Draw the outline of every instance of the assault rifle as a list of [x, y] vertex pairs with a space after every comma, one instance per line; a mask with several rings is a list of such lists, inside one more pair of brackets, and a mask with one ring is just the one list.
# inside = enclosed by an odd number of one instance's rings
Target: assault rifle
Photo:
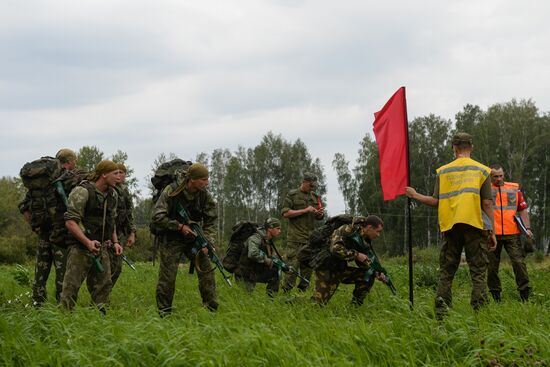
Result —
[[360, 235], [357, 232], [353, 237], [357, 245], [356, 248], [359, 252], [363, 253], [369, 258], [370, 262], [369, 267], [365, 274], [365, 280], [368, 281], [377, 273], [382, 273], [385, 277], [385, 283], [391, 291], [393, 295], [397, 294], [396, 288], [395, 288], [387, 271], [381, 264], [372, 246], [373, 245], [366, 246], [363, 241]]
[[291, 274], [294, 274], [299, 278], [304, 281], [309, 285], [309, 280], [303, 277], [300, 273], [300, 272], [295, 269], [290, 265], [283, 260], [282, 261], [282, 257], [275, 246], [273, 242], [271, 245], [277, 256], [271, 256], [270, 258], [273, 262], [274, 265], [278, 267], [279, 272], [283, 272]]
[[137, 270], [134, 264], [126, 255], [122, 254], [120, 255], [122, 259], [129, 267], [135, 271], [137, 271]]
[[273, 264], [278, 267], [279, 272], [283, 272], [291, 274], [295, 274], [297, 277], [304, 281], [309, 285], [309, 280], [305, 278], [301, 275], [299, 271], [296, 271], [296, 269], [287, 263], [283, 261], [280, 257], [276, 256], [273, 256], [269, 258], [273, 261]]
[[178, 202], [176, 209], [178, 213], [182, 218], [185, 223], [192, 229], [195, 234], [195, 238], [197, 246], [193, 249], [195, 254], [203, 248], [207, 248], [209, 257], [216, 266], [221, 273], [224, 279], [229, 286], [233, 286], [229, 277], [226, 273], [221, 261], [215, 250], [213, 245], [206, 237], [203, 232], [201, 227], [198, 223], [191, 220], [187, 210]]

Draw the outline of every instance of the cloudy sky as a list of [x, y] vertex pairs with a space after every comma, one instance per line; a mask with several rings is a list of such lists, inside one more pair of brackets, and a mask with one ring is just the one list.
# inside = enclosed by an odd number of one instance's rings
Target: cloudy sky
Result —
[[0, 4], [0, 176], [16, 176], [24, 163], [45, 155], [53, 155], [61, 147], [77, 148], [93, 144], [110, 156], [118, 150], [126, 151], [143, 188], [155, 158], [163, 151], [191, 160], [199, 153], [216, 149], [256, 146], [269, 130], [289, 140], [303, 139], [313, 156], [322, 159], [328, 179], [328, 211], [334, 213], [344, 209], [331, 162], [336, 151], [354, 162], [361, 138], [372, 131], [373, 115], [400, 86], [407, 86], [409, 119], [432, 113], [450, 119], [468, 103], [484, 107], [513, 99], [532, 99], [541, 111], [550, 111], [550, 34], [548, 1], [474, 0], [461, 1], [281, 0], [168, 1], [64, 0], [3, 0]]

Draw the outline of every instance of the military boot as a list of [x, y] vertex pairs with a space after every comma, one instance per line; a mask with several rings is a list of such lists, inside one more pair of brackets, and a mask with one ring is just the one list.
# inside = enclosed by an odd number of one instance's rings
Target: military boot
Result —
[[527, 288], [519, 291], [521, 301], [526, 302], [524, 301], [528, 301], [530, 292], [530, 288]]
[[494, 301], [496, 302], [500, 302], [501, 300], [501, 293], [502, 292], [498, 291], [491, 290], [490, 292]]

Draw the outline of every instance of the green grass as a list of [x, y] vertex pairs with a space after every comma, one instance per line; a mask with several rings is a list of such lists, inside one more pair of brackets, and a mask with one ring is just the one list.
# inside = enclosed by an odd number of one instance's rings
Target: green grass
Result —
[[[434, 289], [430, 285], [415, 288], [414, 310], [410, 309], [408, 299], [407, 269], [400, 258], [384, 262], [398, 289], [398, 297], [393, 297], [384, 285], [377, 282], [362, 307], [350, 306], [352, 286], [342, 284], [331, 301], [324, 309], [309, 303], [310, 293], [285, 295], [281, 294], [273, 301], [265, 296], [265, 285], [259, 283], [251, 296], [238, 287], [229, 288], [218, 276], [218, 287], [220, 307], [217, 313], [210, 313], [201, 307], [196, 277], [188, 274], [186, 268], [179, 270], [173, 316], [162, 320], [157, 316], [154, 297], [158, 267], [147, 263], [138, 264], [137, 273], [126, 267], [112, 294], [110, 308], [106, 317], [88, 306], [90, 298], [85, 286], [81, 289], [78, 308], [72, 313], [58, 309], [54, 304], [52, 278], [49, 287], [50, 303], [38, 311], [29, 306], [30, 286], [16, 279], [22, 270], [13, 266], [0, 266], [0, 365], [17, 366], [261, 366], [269, 365], [296, 366], [385, 366], [408, 365], [443, 366], [456, 365], [531, 365], [547, 366], [550, 359], [550, 262], [528, 265], [535, 293], [529, 303], [520, 303], [509, 266], [504, 264], [502, 269], [503, 301], [499, 304], [489, 304], [476, 314], [469, 306], [470, 288], [467, 267], [460, 267], [456, 277], [453, 290], [454, 306], [442, 324], [435, 321], [433, 314]], [[421, 265], [429, 269], [433, 264]]]

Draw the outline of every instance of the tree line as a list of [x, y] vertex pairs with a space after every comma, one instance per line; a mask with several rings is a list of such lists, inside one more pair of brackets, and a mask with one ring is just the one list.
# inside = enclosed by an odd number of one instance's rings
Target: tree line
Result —
[[[474, 136], [473, 158], [486, 165], [499, 163], [505, 169], [506, 181], [519, 182], [527, 199], [532, 226], [538, 248], [542, 249], [548, 245], [550, 220], [548, 195], [550, 175], [549, 168], [550, 114], [540, 112], [532, 100], [513, 101], [493, 105], [484, 110], [478, 106], [468, 104], [456, 114], [454, 122], [432, 114], [409, 121], [409, 156], [411, 185], [424, 194], [432, 195], [434, 189], [436, 168], [454, 159], [450, 141], [453, 134], [458, 131], [466, 131]], [[406, 241], [406, 216], [407, 200], [404, 196], [392, 201], [383, 202], [380, 181], [377, 145], [367, 133], [360, 144], [358, 159], [353, 169], [342, 154], [336, 154], [333, 163], [348, 210], [353, 213], [369, 213], [381, 215], [385, 222], [385, 248], [390, 254], [399, 255], [404, 254]], [[412, 202], [413, 246], [425, 247], [437, 244], [439, 240], [437, 210]]]
[[[548, 210], [549, 159], [548, 152], [550, 137], [550, 114], [540, 112], [531, 100], [512, 101], [493, 105], [484, 110], [478, 106], [467, 105], [455, 115], [454, 121], [433, 115], [418, 117], [409, 122], [409, 151], [411, 184], [421, 193], [432, 194], [435, 181], [435, 169], [453, 159], [450, 141], [455, 131], [466, 131], [474, 136], [473, 158], [487, 165], [498, 163], [504, 167], [507, 181], [520, 182], [529, 205], [532, 227], [540, 250], [548, 241], [548, 228], [550, 221]], [[325, 169], [318, 158], [312, 157], [307, 147], [300, 139], [289, 141], [269, 131], [255, 147], [238, 147], [236, 151], [220, 148], [209, 153], [201, 152], [195, 158], [177, 156], [173, 153], [160, 153], [152, 164], [149, 180], [161, 164], [177, 157], [206, 164], [210, 171], [210, 190], [218, 203], [218, 244], [226, 242], [235, 223], [240, 220], [250, 220], [260, 222], [269, 216], [279, 216], [286, 192], [299, 186], [303, 172], [312, 172], [319, 177], [318, 194], [324, 197], [327, 191]], [[343, 154], [335, 153], [332, 166], [338, 177], [338, 187], [344, 198], [346, 212], [354, 214], [376, 214], [383, 218], [386, 225], [379, 250], [390, 255], [401, 255], [405, 253], [407, 200], [404, 196], [392, 201], [383, 201], [380, 182], [377, 145], [369, 131], [359, 143], [358, 157], [353, 167]], [[8, 262], [6, 253], [34, 240], [16, 207], [25, 191], [18, 178], [3, 177], [0, 182], [0, 262]], [[140, 194], [132, 167], [128, 167], [128, 186], [135, 194], [135, 219], [138, 230], [139, 259], [145, 260], [150, 254], [150, 237], [148, 229], [152, 208], [152, 185], [149, 193]], [[438, 244], [439, 238], [436, 210], [412, 202], [413, 246], [426, 247]], [[84, 146], [78, 152], [78, 167], [91, 171], [106, 155], [96, 146]], [[120, 150], [108, 158], [126, 164], [128, 155]], [[27, 245], [21, 256], [33, 254], [32, 245]], [[287, 222], [283, 221], [283, 238]]]

